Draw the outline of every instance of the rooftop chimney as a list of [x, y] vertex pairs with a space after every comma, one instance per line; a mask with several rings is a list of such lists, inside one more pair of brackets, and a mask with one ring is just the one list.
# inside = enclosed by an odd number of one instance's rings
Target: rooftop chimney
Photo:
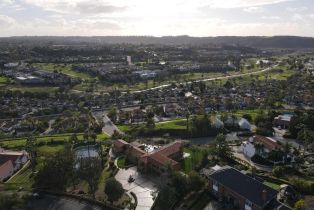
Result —
[[262, 201], [266, 202], [267, 200], [267, 191], [264, 189], [262, 192]]

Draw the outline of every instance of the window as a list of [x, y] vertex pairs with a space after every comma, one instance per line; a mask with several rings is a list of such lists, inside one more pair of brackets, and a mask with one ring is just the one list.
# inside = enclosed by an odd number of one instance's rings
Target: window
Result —
[[219, 182], [215, 181], [213, 183], [213, 190], [218, 192], [218, 183]]
[[245, 208], [243, 209], [248, 210], [252, 210], [252, 206], [253, 206], [252, 202], [248, 200], [246, 200], [245, 204]]

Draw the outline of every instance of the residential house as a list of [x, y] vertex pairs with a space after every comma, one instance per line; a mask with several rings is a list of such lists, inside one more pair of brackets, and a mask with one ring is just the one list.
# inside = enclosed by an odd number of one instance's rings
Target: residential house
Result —
[[26, 152], [25, 151], [19, 152], [5, 150], [1, 148], [0, 149], [0, 181], [1, 181], [13, 175], [14, 172], [18, 170], [27, 162], [28, 158], [28, 156]]
[[277, 191], [267, 186], [261, 182], [256, 179], [241, 172], [236, 169], [229, 166], [219, 167], [221, 166], [216, 166], [210, 169], [201, 169], [201, 175], [208, 179], [208, 187], [211, 193], [218, 199], [226, 204], [227, 203], [232, 206], [236, 209], [253, 210], [263, 210], [268, 208], [272, 201], [276, 200], [277, 195]]
[[138, 165], [138, 169], [144, 173], [148, 173], [153, 172], [153, 173], [162, 174], [166, 172], [170, 167], [174, 170], [180, 170], [180, 164], [178, 161], [182, 159], [183, 153], [183, 143], [180, 141], [176, 141], [167, 145], [151, 151], [146, 150], [142, 144], [131, 142], [133, 143], [128, 143], [123, 140], [115, 140], [113, 143], [113, 152], [116, 153], [125, 154], [130, 161]]
[[291, 119], [294, 116], [290, 114], [285, 114], [283, 115], [278, 115], [278, 116], [274, 118], [273, 122], [274, 126], [279, 127], [285, 129], [287, 129], [289, 127]]
[[282, 148], [282, 146], [274, 139], [273, 138], [256, 135], [250, 138], [249, 141], [245, 141], [241, 144], [240, 151], [246, 156], [250, 158], [254, 156], [256, 154], [258, 154], [262, 156], [265, 156], [270, 152], [274, 150], [278, 150]]

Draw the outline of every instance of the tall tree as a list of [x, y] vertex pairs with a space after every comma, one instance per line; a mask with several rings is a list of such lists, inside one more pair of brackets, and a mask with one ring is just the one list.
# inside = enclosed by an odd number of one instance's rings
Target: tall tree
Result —
[[99, 180], [102, 170], [102, 168], [101, 159], [97, 157], [86, 157], [88, 158], [83, 158], [80, 160], [79, 173], [79, 177], [87, 182], [89, 186], [89, 191], [93, 196], [94, 199], [95, 197], [95, 192], [96, 192], [98, 188]]
[[108, 200], [111, 202], [116, 201], [121, 198], [124, 193], [124, 190], [121, 183], [119, 182], [114, 178], [109, 178], [106, 182], [104, 191], [108, 197]]
[[37, 157], [36, 148], [36, 138], [32, 136], [29, 136], [26, 140], [26, 144], [25, 149], [28, 153], [29, 155], [31, 166], [33, 172], [35, 171], [36, 163], [36, 155]]
[[215, 140], [216, 150], [217, 155], [221, 157], [226, 157], [230, 158], [232, 157], [232, 153], [231, 149], [228, 144], [227, 144], [225, 135], [221, 133], [217, 135]]

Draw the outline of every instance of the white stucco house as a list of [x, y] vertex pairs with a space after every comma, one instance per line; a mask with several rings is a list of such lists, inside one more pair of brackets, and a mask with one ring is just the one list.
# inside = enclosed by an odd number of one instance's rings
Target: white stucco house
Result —
[[[281, 147], [275, 139], [268, 137], [267, 137], [256, 135], [257, 136], [250, 137], [248, 141], [243, 141], [240, 147], [240, 151], [246, 156], [250, 158], [252, 157], [257, 153], [263, 156], [274, 150], [278, 150], [282, 148]], [[260, 150], [261, 151], [257, 151], [257, 147], [254, 145], [258, 145], [257, 144], [261, 145]]]

